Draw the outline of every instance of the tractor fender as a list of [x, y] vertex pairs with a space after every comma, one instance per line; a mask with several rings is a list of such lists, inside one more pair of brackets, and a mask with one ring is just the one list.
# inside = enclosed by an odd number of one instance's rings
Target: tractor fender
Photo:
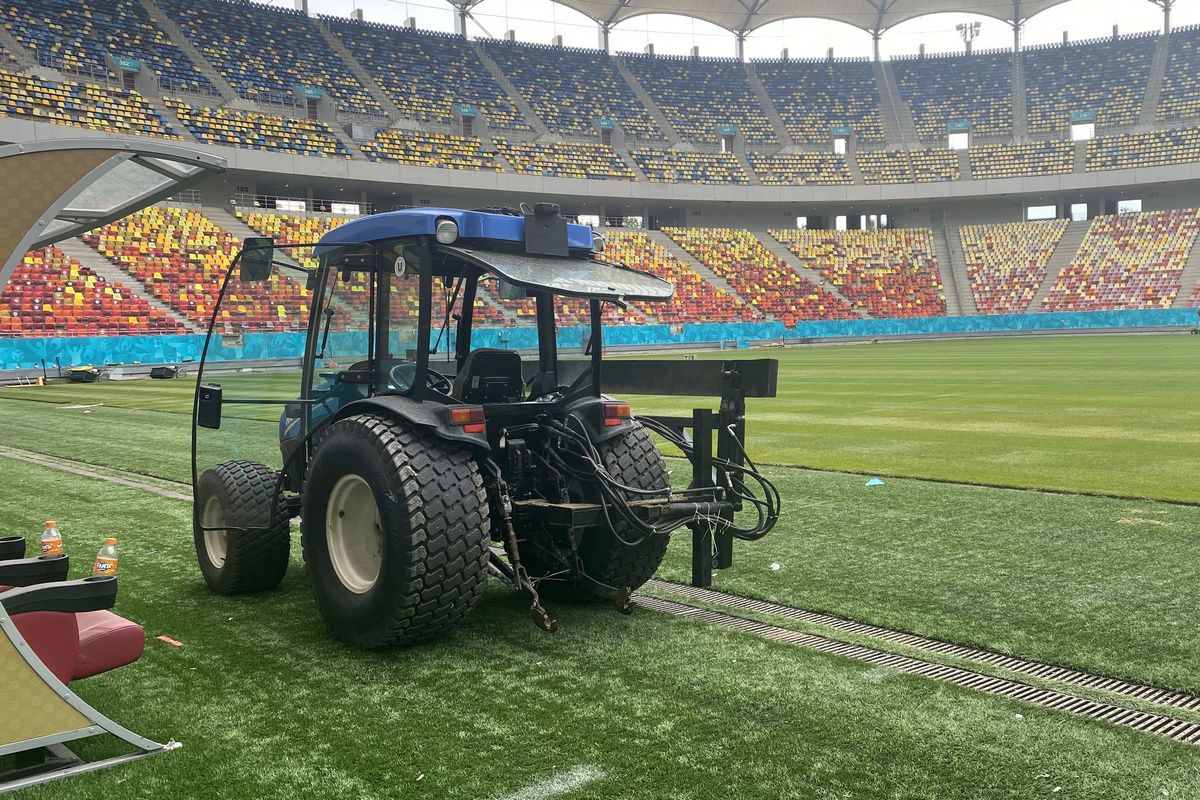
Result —
[[399, 418], [412, 425], [429, 430], [434, 435], [443, 440], [464, 444], [490, 453], [486, 432], [467, 433], [460, 427], [451, 425], [449, 421], [449, 409], [455, 406], [426, 401], [418, 401], [399, 395], [380, 395], [353, 401], [342, 406], [326, 420], [329, 424], [349, 416], [370, 411], [383, 411]]
[[598, 444], [625, 434], [631, 428], [638, 424], [630, 419], [622, 419], [617, 426], [604, 426], [602, 416], [602, 404], [616, 399], [603, 394], [600, 397], [588, 396], [572, 402], [567, 405], [564, 410], [565, 414], [578, 420], [586, 429], [592, 442]]

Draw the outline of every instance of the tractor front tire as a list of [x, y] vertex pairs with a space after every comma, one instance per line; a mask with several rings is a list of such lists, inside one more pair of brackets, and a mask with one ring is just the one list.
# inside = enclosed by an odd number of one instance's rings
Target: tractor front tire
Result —
[[231, 595], [267, 590], [277, 587], [285, 575], [290, 553], [290, 524], [285, 503], [278, 489], [278, 474], [261, 463], [247, 461], [220, 462], [200, 475], [195, 499], [199, 524], [194, 527], [194, 541], [201, 572], [208, 586], [218, 594]]
[[[595, 580], [612, 587], [636, 590], [654, 575], [664, 558], [669, 539], [667, 535], [655, 534], [645, 536], [629, 528], [626, 523], [617, 521], [615, 525], [620, 536], [627, 541], [641, 540], [631, 548], [620, 540], [605, 526], [585, 530], [579, 546], [579, 555], [584, 571]], [[608, 472], [622, 485], [645, 490], [669, 487], [669, 477], [664, 460], [647, 431], [638, 424], [621, 434], [596, 446]], [[537, 547], [522, 549], [522, 557], [531, 576], [538, 577], [568, 569], [565, 553], [558, 553], [555, 559], [546, 558], [547, 552]], [[572, 492], [572, 499], [584, 502], [600, 502], [598, 490], [593, 487], [584, 487]], [[602, 599], [580, 587], [573, 587], [567, 591], [567, 599], [582, 602]]]
[[327, 428], [308, 470], [302, 519], [302, 543], [316, 601], [324, 621], [336, 637], [364, 649], [413, 644], [452, 630], [465, 619], [481, 595], [486, 581], [490, 527], [487, 496], [481, 473], [468, 448], [452, 445], [424, 430], [388, 416], [367, 413], [338, 420]]

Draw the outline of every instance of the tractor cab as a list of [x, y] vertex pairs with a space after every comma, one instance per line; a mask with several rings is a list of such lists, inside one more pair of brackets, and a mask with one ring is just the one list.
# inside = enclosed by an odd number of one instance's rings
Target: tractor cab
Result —
[[[334, 634], [361, 647], [413, 643], [452, 628], [470, 611], [490, 573], [528, 594], [537, 624], [550, 631], [556, 625], [540, 603], [539, 585], [579, 598], [605, 598], [628, 612], [632, 591], [651, 577], [663, 558], [670, 532], [688, 524], [722, 537], [758, 538], [773, 526], [779, 503], [772, 487], [744, 462], [740, 439], [742, 406], [730, 399], [721, 454], [691, 444], [679, 428], [632, 414], [629, 404], [606, 395], [606, 368], [621, 390], [654, 392], [654, 381], [630, 382], [630, 362], [603, 363], [605, 316], [670, 299], [673, 287], [662, 278], [605, 261], [601, 237], [563, 218], [554, 204], [516, 210], [414, 209], [363, 217], [333, 229], [312, 246], [251, 238], [234, 261], [215, 307], [200, 369], [193, 427], [194, 530], [200, 568], [211, 589], [230, 594], [273, 588], [284, 576], [290, 544], [289, 520], [300, 516], [303, 547], [319, 609]], [[716, 362], [665, 362], [642, 366], [637, 374], [694, 386], [701, 371], [711, 383], [743, 386], [743, 370]], [[674, 487], [651, 431], [679, 447], [695, 463], [693, 485]], [[756, 480], [764, 491], [754, 524], [739, 528], [733, 521]], [[774, 371], [764, 374], [760, 397], [774, 394]]]

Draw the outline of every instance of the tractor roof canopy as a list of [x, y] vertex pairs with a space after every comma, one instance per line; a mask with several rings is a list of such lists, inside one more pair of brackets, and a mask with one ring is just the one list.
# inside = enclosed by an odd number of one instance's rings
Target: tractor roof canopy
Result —
[[497, 276], [514, 286], [572, 296], [617, 300], [666, 301], [673, 295], [673, 285], [657, 276], [600, 260], [594, 249], [595, 236], [588, 226], [565, 222], [557, 212], [557, 206], [539, 206], [521, 215], [439, 208], [426, 208], [396, 211], [359, 218], [330, 231], [320, 240], [316, 253], [329, 252], [343, 246], [381, 243], [414, 236], [435, 236], [437, 251]]

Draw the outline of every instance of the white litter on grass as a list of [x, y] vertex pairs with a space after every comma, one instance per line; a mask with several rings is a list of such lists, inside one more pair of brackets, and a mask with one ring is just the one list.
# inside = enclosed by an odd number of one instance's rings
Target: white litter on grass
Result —
[[560, 773], [540, 783], [529, 786], [514, 793], [497, 800], [549, 800], [560, 796], [604, 777], [606, 773], [596, 767], [589, 765], [580, 765], [566, 772]]
[[773, 571], [779, 571], [782, 566], [779, 562], [772, 562], [770, 565], [770, 569]]
[[62, 410], [76, 410], [89, 409], [103, 406], [103, 403], [98, 403], [96, 404], [76, 404], [60, 405], [56, 407]]

